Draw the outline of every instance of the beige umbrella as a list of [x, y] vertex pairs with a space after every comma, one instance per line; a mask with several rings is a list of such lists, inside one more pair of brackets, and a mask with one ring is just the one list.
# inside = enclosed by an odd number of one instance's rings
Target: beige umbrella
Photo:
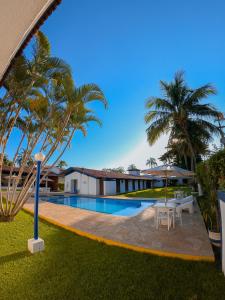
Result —
[[48, 17], [56, 7], [62, 0], [0, 0], [0, 68], [0, 85], [3, 84], [3, 80], [11, 66], [14, 58], [20, 53], [41, 25]]
[[181, 168], [179, 167], [168, 165], [162, 165], [148, 170], [144, 170], [143, 173], [155, 176], [159, 176], [165, 178], [166, 182], [165, 187], [165, 202], [167, 202], [167, 191], [168, 181], [168, 177], [190, 177], [194, 176], [194, 172], [189, 171]]

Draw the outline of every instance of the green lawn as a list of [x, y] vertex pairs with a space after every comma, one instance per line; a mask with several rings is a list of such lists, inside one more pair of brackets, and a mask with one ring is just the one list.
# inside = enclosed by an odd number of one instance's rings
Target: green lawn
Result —
[[[122, 196], [133, 197], [153, 198], [164, 198], [165, 196], [165, 188], [153, 188], [151, 189], [134, 192], [127, 193], [122, 195]], [[169, 198], [173, 198], [174, 196], [174, 191], [181, 190], [185, 191], [186, 193], [190, 194], [191, 190], [189, 187], [183, 187], [185, 186], [180, 187], [176, 186], [177, 187], [168, 187], [167, 190], [167, 197]]]
[[62, 300], [81, 299], [124, 299], [169, 299], [173, 300], [194, 299], [225, 299], [225, 279], [221, 272], [212, 263], [200, 262], [190, 262], [138, 253], [124, 249], [113, 247], [84, 238], [44, 222], [40, 222], [40, 236], [45, 239], [46, 249], [43, 253], [32, 255], [27, 252], [27, 239], [32, 238], [33, 220], [29, 214], [21, 212], [13, 223], [0, 223], [0, 299], [4, 300], [25, 299], [23, 300], [36, 299]]

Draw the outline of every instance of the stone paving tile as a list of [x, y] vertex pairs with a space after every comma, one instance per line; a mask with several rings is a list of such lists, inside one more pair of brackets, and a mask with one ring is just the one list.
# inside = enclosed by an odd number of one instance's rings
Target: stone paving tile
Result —
[[[152, 249], [191, 255], [204, 256], [213, 256], [213, 252], [209, 241], [207, 232], [201, 215], [198, 207], [196, 205], [194, 214], [183, 213], [183, 223], [182, 227], [177, 221], [175, 229], [168, 231], [166, 227], [161, 227], [157, 231], [154, 225], [154, 220], [155, 210], [151, 207], [146, 209], [139, 214], [133, 217], [125, 217], [115, 216], [108, 214], [104, 214], [67, 206], [59, 205], [47, 202], [40, 201], [39, 213], [41, 215], [54, 220], [64, 225], [68, 226], [105, 238], [133, 245]], [[33, 210], [33, 200], [30, 200], [24, 207]]]

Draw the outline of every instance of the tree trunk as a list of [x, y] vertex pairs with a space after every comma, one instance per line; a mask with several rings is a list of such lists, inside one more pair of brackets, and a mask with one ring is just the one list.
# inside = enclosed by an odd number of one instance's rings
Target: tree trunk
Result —
[[9, 222], [13, 221], [15, 216], [13, 215], [0, 215], [0, 222]]

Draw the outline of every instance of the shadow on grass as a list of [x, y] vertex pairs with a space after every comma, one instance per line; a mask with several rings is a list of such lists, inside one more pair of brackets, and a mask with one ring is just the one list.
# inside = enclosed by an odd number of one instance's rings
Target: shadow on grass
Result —
[[[214, 264], [201, 262], [191, 262], [139, 253], [117, 247], [107, 245], [82, 237], [63, 229], [59, 228], [44, 221], [40, 221], [40, 233], [46, 244], [45, 251], [31, 256], [27, 250], [8, 255], [0, 258], [0, 262], [11, 262], [0, 268], [0, 299], [9, 300], [15, 299], [38, 300], [42, 299], [49, 300], [59, 300], [63, 299], [74, 300], [80, 299], [84, 300], [113, 299], [119, 300], [162, 299], [177, 299], [181, 300], [194, 299], [224, 299], [225, 287], [223, 274], [217, 271]], [[18, 239], [26, 240], [31, 235], [31, 231], [33, 219], [29, 214], [21, 213], [17, 226], [23, 234]], [[118, 230], [111, 225], [111, 232]], [[87, 219], [83, 221], [88, 223]]]
[[16, 252], [8, 255], [2, 256], [0, 258], [0, 265], [1, 265], [8, 262], [13, 262], [24, 258], [30, 256], [30, 253], [27, 251], [19, 251], [21, 252]]

